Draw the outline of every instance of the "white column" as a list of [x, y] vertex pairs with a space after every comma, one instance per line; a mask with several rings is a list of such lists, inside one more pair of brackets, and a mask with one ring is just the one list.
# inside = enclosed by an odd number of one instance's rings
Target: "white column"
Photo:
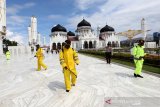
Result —
[[31, 29], [30, 25], [28, 28], [28, 43], [31, 44], [32, 42]]
[[39, 32], [38, 31], [37, 38], [37, 44], [41, 45], [41, 38], [40, 40], [41, 36]]
[[37, 40], [37, 18], [33, 16], [31, 18], [31, 33], [33, 41], [32, 39], [32, 41], [36, 42]]
[[85, 49], [83, 47], [84, 43], [82, 40], [81, 49]]

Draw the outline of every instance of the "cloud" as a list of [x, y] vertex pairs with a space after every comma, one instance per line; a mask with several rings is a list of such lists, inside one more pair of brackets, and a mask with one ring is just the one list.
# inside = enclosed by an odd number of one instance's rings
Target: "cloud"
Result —
[[48, 19], [58, 19], [64, 17], [61, 15], [50, 15], [49, 14]]
[[8, 18], [7, 23], [13, 25], [18, 25], [16, 24], [20, 25], [26, 22], [27, 19], [28, 21], [29, 17], [25, 16], [13, 15], [12, 16], [8, 16]]
[[[82, 20], [82, 17], [85, 17], [91, 24], [93, 28], [96, 28], [99, 24], [101, 27], [105, 26], [106, 23], [116, 29], [116, 32], [120, 32], [125, 31], [129, 29], [140, 29], [141, 27], [141, 19], [144, 18], [146, 19], [147, 27], [148, 29], [152, 29], [152, 33], [154, 31], [160, 30], [160, 26], [159, 28], [160, 22], [160, 12], [159, 14], [160, 6], [160, 1], [158, 0], [151, 1], [149, 0], [133, 0], [135, 1], [129, 0], [107, 0], [107, 1], [103, 3], [104, 4], [98, 6], [98, 10], [91, 14], [83, 13], [76, 15], [72, 16], [69, 20], [68, 18], [68, 26], [71, 28], [75, 28], [78, 23]], [[85, 8], [87, 4], [85, 4], [86, 1], [91, 7], [92, 5], [94, 6], [98, 0], [92, 1], [92, 4], [88, 3], [90, 1], [88, 0], [82, 0], [82, 2], [78, 5], [82, 7], [81, 9]], [[80, 0], [78, 1], [80, 2]]]
[[7, 7], [7, 14], [13, 14], [11, 15], [16, 14], [20, 11], [24, 9], [25, 9], [35, 6], [35, 3], [31, 2], [29, 3], [28, 3], [20, 5], [16, 4], [11, 6], [12, 7]]
[[75, 3], [76, 7], [77, 5], [80, 10], [84, 10], [88, 9], [92, 7], [98, 3], [100, 3], [105, 1], [107, 0], [76, 0]]
[[10, 31], [11, 30], [7, 30], [7, 33], [6, 38], [12, 41], [15, 41], [19, 43], [20, 44], [24, 44], [25, 36], [19, 33]]

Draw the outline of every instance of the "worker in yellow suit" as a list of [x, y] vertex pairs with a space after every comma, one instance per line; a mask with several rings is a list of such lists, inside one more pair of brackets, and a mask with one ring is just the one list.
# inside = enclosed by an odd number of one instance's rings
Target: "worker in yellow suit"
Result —
[[71, 90], [71, 86], [75, 86], [77, 78], [77, 73], [76, 69], [75, 64], [79, 65], [79, 62], [78, 55], [74, 49], [70, 47], [71, 43], [71, 41], [70, 40], [66, 40], [65, 43], [64, 47], [62, 47], [62, 50], [61, 50], [59, 55], [60, 59], [60, 63], [63, 69], [65, 84], [66, 88], [66, 92], [69, 92]]
[[35, 57], [37, 57], [37, 61], [38, 67], [37, 71], [40, 71], [41, 70], [41, 66], [46, 70], [47, 70], [47, 66], [43, 63], [44, 56], [42, 48], [41, 49], [40, 45], [36, 45], [37, 50], [36, 48], [37, 51]]
[[139, 40], [138, 45], [134, 46], [133, 50], [134, 62], [136, 66], [135, 72], [134, 73], [134, 77], [138, 77], [143, 78], [143, 76], [141, 76], [142, 66], [143, 68], [144, 56], [147, 54], [145, 53], [144, 52], [144, 40]]
[[6, 52], [6, 59], [9, 60], [10, 60], [10, 53], [8, 49]]

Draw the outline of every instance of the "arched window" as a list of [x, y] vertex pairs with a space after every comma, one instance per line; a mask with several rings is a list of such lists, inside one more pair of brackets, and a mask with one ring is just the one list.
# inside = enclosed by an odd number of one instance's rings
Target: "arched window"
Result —
[[89, 41], [89, 48], [93, 48], [93, 46], [92, 41]]
[[86, 40], [84, 43], [84, 49], [88, 49], [88, 42]]
[[61, 43], [58, 43], [57, 45], [57, 49], [61, 49]]
[[53, 42], [52, 46], [52, 50], [56, 50], [57, 47], [55, 42], [54, 44]]

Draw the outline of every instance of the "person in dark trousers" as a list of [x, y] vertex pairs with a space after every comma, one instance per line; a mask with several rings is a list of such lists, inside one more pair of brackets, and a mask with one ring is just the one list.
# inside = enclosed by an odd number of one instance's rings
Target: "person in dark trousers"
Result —
[[106, 48], [106, 52], [105, 53], [107, 64], [110, 64], [111, 62], [112, 50], [111, 44], [108, 44]]

